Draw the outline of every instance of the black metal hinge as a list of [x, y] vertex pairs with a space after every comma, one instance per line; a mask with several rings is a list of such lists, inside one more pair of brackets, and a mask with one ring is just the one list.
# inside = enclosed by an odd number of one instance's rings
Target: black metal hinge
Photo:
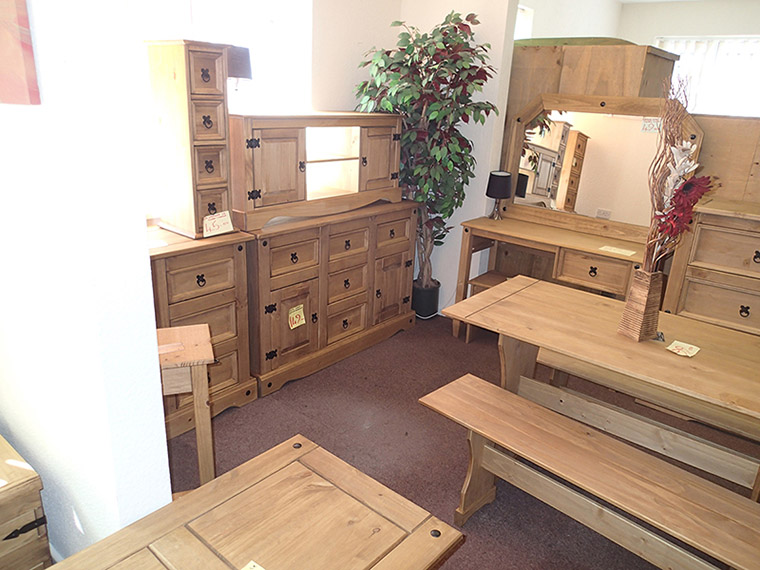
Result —
[[393, 172], [392, 174], [391, 172], [390, 178], [393, 180], [398, 179], [399, 175], [399, 173], [397, 172]]
[[399, 133], [394, 133], [392, 137], [392, 140], [395, 141], [400, 141], [401, 137], [401, 134]]
[[403, 302], [404, 304], [409, 303], [410, 299], [410, 297], [409, 296], [405, 296], [403, 299]]
[[274, 303], [265, 306], [265, 314], [276, 312], [277, 308], [276, 303]]
[[255, 189], [257, 190], [248, 191], [248, 198], [249, 200], [253, 200], [261, 198], [261, 190], [259, 189]]
[[256, 138], [252, 138], [250, 139], [246, 139], [246, 148], [254, 149], [260, 147], [260, 139]]
[[267, 360], [271, 360], [277, 357], [277, 349], [276, 349], [266, 353], [265, 358]]
[[14, 530], [2, 540], [9, 540], [17, 538], [21, 535], [31, 531], [37, 528], [46, 524], [46, 518], [47, 517], [43, 516]]

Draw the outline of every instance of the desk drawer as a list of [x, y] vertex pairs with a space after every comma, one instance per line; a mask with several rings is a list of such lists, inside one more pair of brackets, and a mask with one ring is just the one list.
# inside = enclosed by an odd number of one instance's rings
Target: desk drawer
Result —
[[687, 272], [682, 293], [682, 300], [678, 312], [683, 316], [687, 316], [750, 333], [760, 334], [760, 280], [690, 267]]
[[746, 231], [738, 229], [718, 227], [700, 224], [695, 235], [695, 243], [692, 253], [690, 263], [709, 268], [741, 273], [747, 275], [760, 277], [760, 232]]
[[628, 262], [573, 250], [561, 249], [558, 256], [555, 278], [559, 280], [619, 295], [626, 295], [632, 268], [632, 264]]

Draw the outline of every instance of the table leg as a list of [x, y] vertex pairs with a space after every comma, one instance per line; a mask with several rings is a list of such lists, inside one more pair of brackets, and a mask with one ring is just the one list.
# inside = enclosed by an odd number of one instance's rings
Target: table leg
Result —
[[499, 343], [501, 370], [501, 386], [510, 391], [517, 393], [520, 381], [520, 376], [533, 377], [535, 371], [537, 358], [539, 347], [504, 335], [499, 335]]
[[210, 408], [208, 387], [207, 366], [203, 364], [191, 366], [191, 373], [197, 447], [200, 477], [200, 483], [204, 484], [215, 478], [215, 466]]
[[492, 473], [483, 468], [482, 464], [483, 458], [483, 452], [486, 445], [491, 445], [487, 439], [472, 431], [468, 431], [468, 441], [470, 452], [470, 460], [467, 473], [460, 497], [460, 503], [454, 514], [454, 523], [461, 527], [478, 509], [494, 500], [496, 492], [495, 477]]
[[[456, 293], [455, 302], [459, 302], [466, 298], [469, 278], [471, 268], [472, 246], [472, 234], [468, 228], [464, 228], [462, 234], [462, 239], [460, 253]], [[462, 322], [458, 320], [452, 320], [452, 333], [454, 337], [458, 338], [460, 333]]]

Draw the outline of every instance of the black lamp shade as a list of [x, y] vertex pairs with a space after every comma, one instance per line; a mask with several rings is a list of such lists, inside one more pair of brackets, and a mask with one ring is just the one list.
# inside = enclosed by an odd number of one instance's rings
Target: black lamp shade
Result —
[[487, 187], [486, 196], [497, 200], [504, 199], [511, 197], [511, 173], [504, 171], [492, 171], [489, 176], [488, 186]]

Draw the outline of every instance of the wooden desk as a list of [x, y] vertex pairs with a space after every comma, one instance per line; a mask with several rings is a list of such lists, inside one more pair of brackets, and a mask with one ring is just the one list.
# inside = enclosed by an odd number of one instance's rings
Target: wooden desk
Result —
[[[650, 341], [634, 342], [616, 333], [624, 303], [620, 301], [522, 276], [519, 276], [443, 310], [443, 315], [499, 333], [502, 386], [514, 392], [520, 392], [521, 377], [532, 377], [540, 349], [542, 362], [553, 364], [564, 371], [760, 442], [760, 337], [666, 313], [660, 313], [659, 327], [667, 342]], [[737, 477], [757, 495], [760, 487], [757, 462], [743, 456], [745, 474]], [[692, 359], [677, 355], [665, 349], [674, 339], [701, 347]], [[705, 463], [691, 463], [707, 470], [722, 469], [729, 460], [722, 455]], [[649, 442], [636, 441], [666, 454], [668, 445], [656, 441], [662, 432], [658, 431]], [[587, 416], [583, 402], [579, 402], [578, 418]], [[612, 422], [601, 421], [602, 430], [606, 424], [625, 421], [616, 415]], [[632, 435], [637, 428], [630, 428], [620, 436]]]
[[344, 462], [302, 436], [297, 435], [181, 498], [58, 564], [57, 568], [82, 570], [112, 568], [116, 570], [181, 568], [290, 570], [295, 569], [361, 569], [386, 570], [431, 568], [456, 550], [463, 540], [462, 534], [422, 509]]
[[[616, 295], [621, 298], [626, 295], [634, 269], [643, 262], [645, 229], [619, 223], [609, 230], [611, 237], [599, 235], [599, 221], [563, 214], [565, 220], [574, 221], [579, 229], [546, 225], [530, 219], [507, 218], [500, 220], [480, 218], [464, 222], [455, 302], [467, 298], [469, 285], [481, 290], [516, 274], [527, 274], [540, 279], [559, 282], [578, 287], [583, 287]], [[472, 254], [490, 248], [488, 273], [470, 279]], [[460, 322], [456, 319], [453, 324], [453, 335], [459, 336]], [[502, 252], [499, 245], [507, 244]]]

